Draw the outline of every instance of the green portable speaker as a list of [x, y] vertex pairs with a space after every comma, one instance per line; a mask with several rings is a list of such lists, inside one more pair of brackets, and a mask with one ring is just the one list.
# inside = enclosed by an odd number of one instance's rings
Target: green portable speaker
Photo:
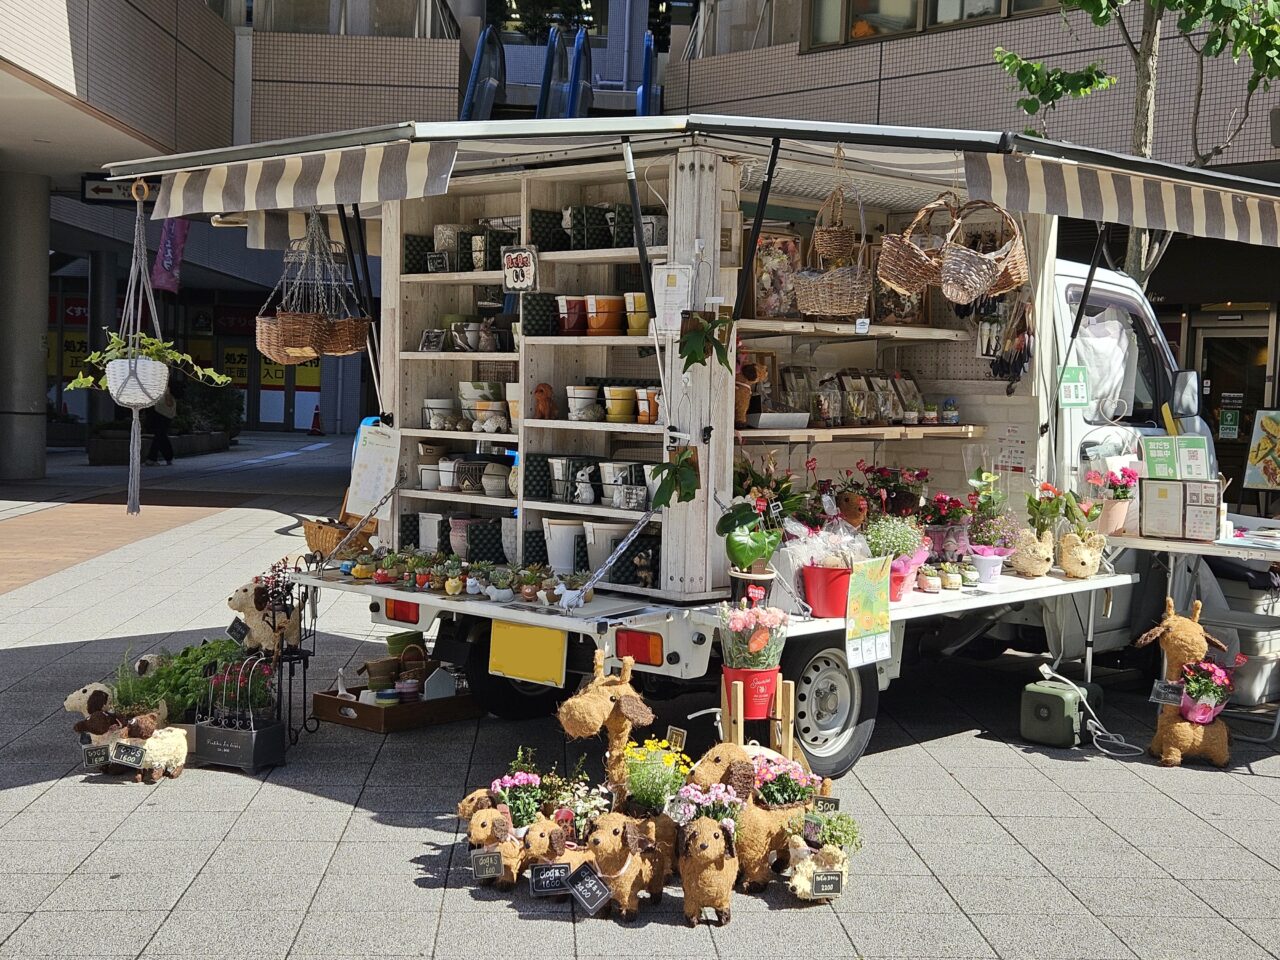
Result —
[[[1025, 685], [1021, 701], [1020, 731], [1022, 738], [1031, 742], [1058, 747], [1072, 747], [1079, 744], [1082, 725], [1082, 696], [1080, 691], [1067, 684], [1051, 680], [1042, 680]], [[1080, 684], [1095, 711], [1101, 709], [1101, 688], [1094, 684]]]

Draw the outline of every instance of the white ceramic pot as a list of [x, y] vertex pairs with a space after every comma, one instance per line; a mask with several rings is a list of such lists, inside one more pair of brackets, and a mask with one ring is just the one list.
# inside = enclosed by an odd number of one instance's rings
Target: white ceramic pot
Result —
[[584, 522], [579, 521], [544, 517], [542, 521], [547, 548], [548, 562], [554, 572], [561, 573], [569, 573], [574, 571], [574, 545], [576, 536], [585, 536]]
[[456, 466], [458, 460], [442, 457], [437, 465], [439, 472], [439, 488], [454, 488], [457, 486], [456, 477]]
[[440, 470], [439, 463], [433, 464], [425, 464], [419, 465], [420, 489], [429, 491], [434, 490], [438, 490], [440, 486]]

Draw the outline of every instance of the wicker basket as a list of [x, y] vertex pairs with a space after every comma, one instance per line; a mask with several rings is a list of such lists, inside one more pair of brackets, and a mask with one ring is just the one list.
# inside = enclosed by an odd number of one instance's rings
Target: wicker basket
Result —
[[411, 643], [407, 645], [401, 653], [399, 659], [400, 667], [397, 679], [425, 681], [427, 674], [427, 654], [421, 645]]
[[[995, 204], [985, 201], [971, 201], [960, 209], [943, 248], [940, 277], [943, 293], [952, 303], [967, 304], [985, 294], [992, 295], [1014, 289], [1026, 280], [1017, 278], [1018, 273], [1025, 275], [1027, 267], [1025, 249], [1019, 228], [1007, 211]], [[956, 241], [956, 236], [963, 228], [966, 215], [978, 209], [993, 209], [1001, 216], [1005, 230], [1001, 233], [1010, 237], [1001, 247], [991, 253], [981, 253]], [[1010, 263], [1016, 246], [1020, 252], [1017, 256], [1021, 263]], [[997, 280], [1013, 284], [997, 291]], [[1010, 270], [1009, 278], [1002, 277], [1006, 269]]]
[[331, 558], [330, 554], [360, 520], [362, 516], [346, 512], [346, 495], [337, 521], [303, 519], [304, 535], [309, 551], [320, 554], [324, 559], [348, 560], [371, 550], [369, 538], [377, 533], [378, 523], [377, 519], [370, 519], [348, 543], [339, 555]]
[[[856, 263], [815, 274], [797, 273], [792, 279], [798, 308], [802, 314], [820, 317], [856, 319], [867, 316], [872, 282], [871, 270], [863, 263], [867, 252], [865, 242], [858, 249]], [[810, 257], [815, 258], [816, 249], [811, 246]], [[818, 266], [822, 267], [822, 258], [817, 256]]]
[[120, 359], [108, 361], [105, 366], [105, 376], [110, 396], [118, 405], [131, 409], [145, 409], [153, 406], [163, 397], [168, 385], [170, 370], [165, 363], [140, 356], [132, 359]]
[[882, 284], [903, 295], [912, 295], [922, 292], [927, 286], [940, 284], [940, 270], [941, 248], [928, 250], [920, 248], [912, 239], [914, 233], [921, 228], [928, 232], [934, 214], [945, 211], [954, 219], [957, 199], [954, 194], [944, 193], [936, 200], [921, 208], [901, 235], [885, 235], [877, 265], [877, 276]]
[[[1028, 282], [1030, 277], [1025, 242], [1018, 224], [1005, 209], [994, 203], [982, 199], [968, 202], [963, 209], [990, 209], [995, 211], [1002, 219], [1001, 248], [997, 252], [1005, 251], [1003, 267], [987, 292], [991, 296], [996, 296], [1016, 290]], [[1004, 239], [1011, 234], [1011, 240]]]
[[816, 217], [812, 240], [813, 249], [826, 260], [848, 261], [853, 257], [855, 248], [859, 240], [859, 233], [852, 228], [844, 225], [844, 188], [838, 188], [830, 193], [819, 209]]
[[256, 344], [259, 351], [270, 360], [283, 365], [297, 365], [319, 357], [325, 340], [327, 320], [320, 314], [277, 311], [274, 316], [258, 315], [256, 323]]
[[348, 317], [350, 318], [329, 319], [326, 323], [321, 353], [328, 356], [344, 356], [362, 352], [365, 348], [371, 323], [369, 319], [361, 317]]

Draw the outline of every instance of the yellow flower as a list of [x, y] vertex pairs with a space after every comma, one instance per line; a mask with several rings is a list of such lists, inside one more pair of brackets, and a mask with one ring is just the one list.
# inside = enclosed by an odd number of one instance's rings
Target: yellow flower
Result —
[[659, 747], [667, 750], [670, 746], [669, 742], [665, 738], [659, 742]]
[[675, 759], [674, 755], [670, 754], [666, 754], [663, 758], [663, 762], [665, 766], [672, 767], [675, 765]]

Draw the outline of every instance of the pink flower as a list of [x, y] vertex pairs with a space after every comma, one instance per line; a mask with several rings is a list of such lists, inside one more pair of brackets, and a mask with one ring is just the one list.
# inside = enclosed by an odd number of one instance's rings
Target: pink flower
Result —
[[[1097, 486], [1103, 485], [1104, 481], [1102, 476], [1097, 470], [1092, 470], [1086, 473], [1085, 479], [1087, 483]], [[1108, 480], [1111, 475], [1109, 475]]]
[[1248, 657], [1241, 653], [1237, 653], [1234, 660], [1234, 666], [1238, 667], [1241, 666], [1248, 661]]

